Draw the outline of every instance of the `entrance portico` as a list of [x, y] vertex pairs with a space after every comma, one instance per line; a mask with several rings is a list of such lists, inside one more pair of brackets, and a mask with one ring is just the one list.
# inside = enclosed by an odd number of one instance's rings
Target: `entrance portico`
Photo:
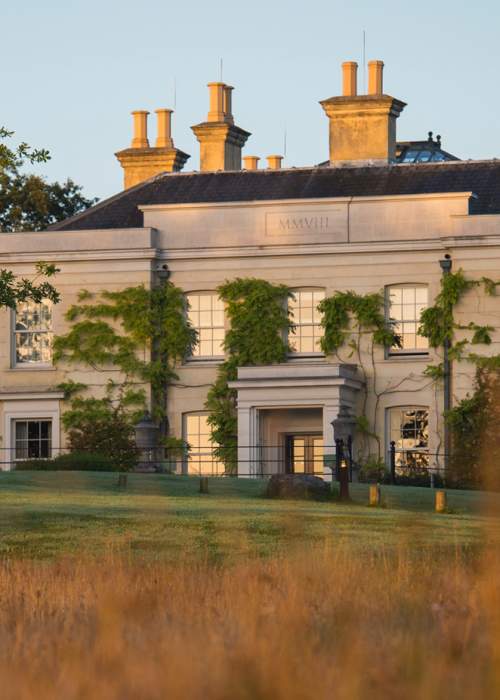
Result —
[[338, 415], [341, 406], [345, 406], [351, 414], [355, 415], [356, 397], [363, 383], [357, 376], [356, 366], [347, 364], [309, 363], [290, 363], [276, 365], [241, 367], [238, 371], [238, 379], [230, 383], [230, 387], [237, 390], [238, 430], [238, 472], [242, 475], [265, 475], [293, 469], [294, 459], [289, 446], [296, 444], [301, 451], [303, 442], [304, 460], [294, 458], [297, 469], [331, 476], [330, 468], [324, 468], [323, 457], [319, 458], [319, 437], [323, 437], [322, 454], [326, 457], [335, 453], [331, 423]]

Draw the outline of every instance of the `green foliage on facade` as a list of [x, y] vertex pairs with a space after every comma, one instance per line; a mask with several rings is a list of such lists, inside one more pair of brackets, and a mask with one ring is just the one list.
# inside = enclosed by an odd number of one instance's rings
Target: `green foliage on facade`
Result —
[[352, 321], [354, 320], [357, 333], [370, 333], [373, 337], [373, 343], [387, 347], [398, 345], [398, 338], [386, 320], [384, 310], [384, 297], [383, 292], [370, 293], [362, 295], [352, 291], [336, 291], [333, 295], [321, 301], [318, 308], [322, 315], [322, 323], [324, 330], [324, 335], [321, 341], [321, 348], [325, 354], [331, 354], [343, 345], [350, 336], [352, 331]]
[[478, 487], [498, 490], [500, 483], [498, 466], [500, 461], [500, 435], [498, 428], [500, 421], [500, 369], [498, 365], [478, 367], [476, 371], [476, 385], [474, 393], [456, 404], [453, 408], [444, 415], [452, 431], [453, 445], [447, 477], [449, 484], [461, 487]]
[[227, 359], [220, 365], [215, 383], [208, 392], [206, 407], [209, 412], [208, 420], [217, 458], [224, 462], [227, 471], [231, 473], [235, 471], [237, 463], [237, 430], [236, 391], [229, 388], [228, 383], [236, 379], [238, 367], [249, 365], [268, 365], [286, 361], [289, 350], [287, 339], [288, 332], [294, 327], [289, 314], [287, 302], [292, 292], [284, 285], [271, 283], [264, 280], [252, 278], [239, 278], [221, 285], [217, 290], [221, 299], [225, 302], [230, 327], [226, 335], [224, 343]]
[[[128, 411], [133, 406], [144, 408], [146, 395], [145, 386], [151, 386], [153, 413], [158, 420], [164, 418], [166, 411], [166, 391], [168, 386], [176, 377], [175, 366], [189, 355], [196, 340], [196, 333], [186, 318], [184, 293], [169, 281], [160, 286], [149, 290], [142, 285], [114, 292], [104, 291], [95, 298], [83, 289], [79, 296], [80, 303], [70, 307], [66, 313], [66, 318], [72, 325], [68, 333], [54, 339], [54, 361], [88, 366], [103, 372], [115, 370], [120, 372], [118, 403]], [[69, 387], [75, 392], [75, 386]]]
[[89, 450], [109, 457], [123, 469], [129, 469], [137, 459], [133, 428], [146, 406], [147, 392], [150, 387], [153, 416], [161, 421], [165, 418], [168, 386], [177, 376], [174, 368], [190, 353], [196, 339], [196, 334], [186, 317], [184, 296], [181, 290], [168, 282], [148, 291], [143, 285], [114, 292], [103, 291], [95, 298], [85, 290], [79, 294], [79, 303], [70, 307], [65, 316], [72, 326], [66, 335], [57, 337], [54, 342], [54, 362], [86, 366], [105, 373], [113, 372], [115, 379], [108, 380], [104, 397], [84, 396], [91, 389], [84, 384], [70, 380], [60, 385], [68, 404], [62, 418], [70, 448], [75, 451]]

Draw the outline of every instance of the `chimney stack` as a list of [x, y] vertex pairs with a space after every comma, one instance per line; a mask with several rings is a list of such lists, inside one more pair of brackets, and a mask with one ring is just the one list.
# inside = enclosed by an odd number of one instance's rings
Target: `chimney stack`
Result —
[[274, 170], [281, 169], [282, 159], [283, 161], [283, 156], [279, 155], [270, 155], [267, 157], [267, 161], [268, 169], [272, 169]]
[[147, 136], [147, 120], [149, 112], [145, 110], [137, 110], [132, 112], [133, 118], [133, 138], [131, 144], [131, 148], [149, 148], [149, 142]]
[[383, 95], [383, 71], [384, 65], [383, 61], [377, 60], [373, 60], [368, 62], [368, 95]]
[[230, 170], [241, 170], [241, 152], [250, 134], [234, 124], [234, 118], [232, 114], [232, 93], [233, 87], [221, 82], [208, 83], [209, 91], [209, 110], [206, 121], [191, 127], [200, 145], [200, 170], [205, 171]]
[[154, 149], [150, 147], [147, 135], [147, 119], [149, 112], [144, 110], [140, 110], [132, 112], [134, 123], [134, 132], [131, 147], [115, 153], [124, 171], [124, 188], [126, 189], [163, 172], [171, 172], [180, 171], [190, 156], [175, 147], [171, 135], [171, 120], [172, 110], [163, 108], [156, 110], [157, 118], [157, 137]]
[[246, 170], [257, 170], [258, 168], [258, 163], [260, 159], [259, 157], [255, 156], [247, 156], [243, 157], [243, 168]]
[[401, 101], [383, 93], [383, 62], [379, 60], [369, 61], [368, 95], [358, 95], [356, 81], [357, 66], [355, 62], [342, 63], [343, 85], [343, 96], [332, 97], [320, 103], [329, 119], [330, 165], [335, 166], [374, 165], [386, 164], [395, 161], [396, 145], [396, 120], [406, 105]]
[[357, 76], [358, 66], [357, 62], [351, 61], [342, 63], [343, 81], [343, 96], [357, 96]]

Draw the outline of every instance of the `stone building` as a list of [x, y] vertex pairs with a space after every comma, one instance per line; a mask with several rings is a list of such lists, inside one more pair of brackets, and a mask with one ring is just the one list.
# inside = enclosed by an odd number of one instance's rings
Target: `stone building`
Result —
[[[157, 110], [158, 128], [155, 146], [149, 146], [146, 111], [135, 112], [132, 146], [115, 154], [124, 170], [125, 190], [45, 232], [3, 234], [0, 238], [0, 266], [28, 276], [37, 260], [53, 261], [61, 269], [56, 284], [62, 295], [61, 303], [0, 312], [0, 426], [4, 469], [27, 455], [45, 457], [66, 445], [60, 419], [65, 405], [58, 387], [68, 370], [51, 363], [51, 338], [68, 330], [64, 315], [82, 287], [91, 291], [118, 290], [135, 284], [153, 285], [160, 269], [168, 268], [171, 281], [186, 292], [192, 323], [199, 329], [199, 345], [178, 370], [179, 378], [169, 390], [168, 415], [171, 433], [190, 442], [191, 456], [178, 468], [190, 472], [216, 472], [223, 469], [212, 456], [205, 407], [206, 395], [224, 355], [223, 340], [228, 324], [216, 288], [227, 279], [251, 276], [290, 286], [296, 331], [290, 339], [292, 351], [286, 364], [241, 368], [234, 386], [238, 393], [238, 436], [241, 474], [286, 470], [323, 472], [323, 456], [333, 452], [332, 422], [341, 409], [352, 416], [359, 415], [367, 374], [372, 378], [365, 404], [384, 459], [393, 440], [401, 461], [414, 449], [432, 466], [443, 449], [444, 387], [422, 373], [427, 365], [441, 360], [417, 332], [419, 314], [438, 295], [442, 273], [440, 261], [446, 259], [472, 279], [500, 277], [500, 161], [461, 161], [443, 150], [439, 139], [400, 143], [396, 137], [396, 121], [406, 104], [383, 92], [383, 62], [370, 62], [368, 95], [357, 94], [357, 64], [343, 63], [343, 95], [321, 101], [329, 126], [329, 161], [307, 168], [281, 168], [281, 156], [269, 156], [267, 168], [259, 168], [257, 157], [241, 155], [250, 134], [235, 124], [231, 106], [232, 86], [211, 83], [208, 119], [192, 127], [200, 145], [200, 172], [180, 172], [189, 156], [173, 146], [170, 109]], [[347, 352], [325, 357], [320, 351], [321, 326], [317, 303], [337, 290], [384, 291], [387, 317], [395, 321], [403, 346], [385, 350], [377, 345], [366, 368]], [[456, 309], [458, 320], [497, 327], [500, 307], [496, 298], [476, 290], [466, 296]], [[474, 367], [465, 362], [454, 362], [450, 401], [458, 401], [474, 388]], [[72, 377], [100, 392], [108, 376], [84, 367], [71, 370]], [[497, 354], [500, 334], [493, 330], [493, 342], [483, 351]]]

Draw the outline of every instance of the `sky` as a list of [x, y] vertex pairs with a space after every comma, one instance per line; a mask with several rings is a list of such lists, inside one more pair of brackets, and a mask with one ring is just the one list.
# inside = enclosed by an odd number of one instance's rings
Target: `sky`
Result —
[[[286, 167], [313, 165], [328, 158], [328, 122], [318, 101], [341, 93], [341, 61], [363, 61], [363, 30], [366, 37], [366, 59], [381, 59], [385, 62], [384, 91], [409, 104], [398, 121], [398, 140], [425, 139], [429, 130], [442, 135], [443, 148], [464, 159], [500, 157], [500, 91], [497, 86], [500, 64], [500, 3], [494, 0], [464, 3], [459, 0], [348, 0], [256, 0], [246, 3], [236, 0], [86, 0], [0, 0], [2, 30], [0, 124], [16, 132], [15, 139], [51, 151], [52, 160], [36, 169], [50, 180], [72, 179], [83, 186], [85, 195], [104, 198], [122, 190], [122, 171], [113, 153], [129, 146], [132, 134], [132, 109], [149, 109], [149, 142], [155, 143], [155, 108], [174, 107], [173, 135], [176, 146], [192, 155], [184, 170], [197, 170], [199, 146], [189, 127], [205, 120], [208, 109], [208, 82], [220, 79], [220, 59], [223, 66], [223, 81], [234, 86], [233, 109], [236, 124], [252, 133], [243, 154], [264, 156], [283, 152], [286, 130]], [[360, 66], [360, 88], [364, 77]]]

